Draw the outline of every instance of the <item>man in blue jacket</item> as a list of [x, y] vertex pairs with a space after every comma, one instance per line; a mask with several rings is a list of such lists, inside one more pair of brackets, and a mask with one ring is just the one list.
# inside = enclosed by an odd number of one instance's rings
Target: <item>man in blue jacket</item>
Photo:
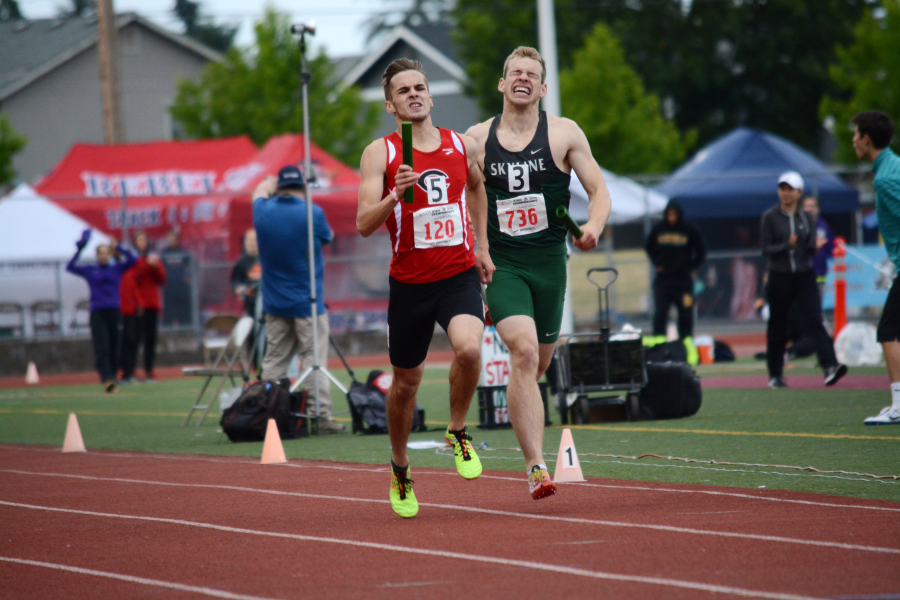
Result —
[[[308, 251], [308, 230], [306, 185], [297, 166], [289, 165], [279, 171], [278, 178], [268, 177], [254, 190], [253, 217], [262, 272], [262, 302], [265, 315], [267, 347], [262, 363], [262, 379], [278, 381], [286, 376], [290, 361], [299, 350], [302, 368], [313, 365], [312, 313]], [[312, 205], [317, 318], [317, 365], [327, 365], [329, 337], [329, 326], [323, 296], [324, 262], [322, 246], [332, 241], [332, 231], [320, 206]], [[318, 377], [319, 410], [315, 424], [319, 434], [342, 433], [345, 427], [331, 419], [330, 381], [322, 372], [315, 372], [303, 382], [308, 393], [307, 412], [314, 413], [316, 404], [314, 377]]]
[[116, 390], [116, 377], [118, 369], [120, 306], [120, 282], [123, 274], [136, 263], [136, 257], [121, 245], [115, 245], [115, 252], [120, 259], [111, 264], [112, 251], [110, 245], [99, 245], [96, 250], [97, 264], [80, 265], [76, 264], [91, 235], [91, 229], [84, 231], [81, 239], [76, 243], [77, 251], [67, 265], [66, 270], [85, 279], [88, 284], [90, 292], [90, 323], [96, 368], [106, 392], [111, 393]]

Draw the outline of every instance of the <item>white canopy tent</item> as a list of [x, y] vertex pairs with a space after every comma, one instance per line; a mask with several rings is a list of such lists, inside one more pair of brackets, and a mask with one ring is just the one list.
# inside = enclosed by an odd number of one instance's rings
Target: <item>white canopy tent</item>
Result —
[[[669, 198], [628, 178], [620, 176], [601, 168], [606, 183], [612, 200], [611, 214], [607, 224], [614, 225], [621, 224], [659, 215], [663, 212]], [[588, 221], [588, 198], [585, 190], [574, 171], [572, 171], [569, 189], [571, 195], [569, 212], [576, 222], [582, 223]]]
[[[54, 301], [60, 303], [59, 321], [62, 333], [72, 333], [78, 303], [89, 298], [89, 290], [86, 281], [65, 271], [65, 266], [76, 250], [75, 243], [90, 225], [34, 191], [30, 186], [22, 184], [0, 200], [0, 303], [11, 303], [21, 306], [24, 317], [24, 332], [27, 337], [35, 332], [30, 307], [38, 301]], [[95, 260], [97, 245], [109, 243], [110, 237], [92, 228], [92, 235], [82, 254], [82, 261]], [[20, 317], [14, 313], [0, 314], [0, 330], [17, 325]], [[83, 327], [86, 315], [80, 315], [79, 324]]]

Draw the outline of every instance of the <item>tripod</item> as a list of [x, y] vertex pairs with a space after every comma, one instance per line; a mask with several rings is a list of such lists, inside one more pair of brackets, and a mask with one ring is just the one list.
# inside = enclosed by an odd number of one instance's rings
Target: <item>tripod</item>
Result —
[[318, 372], [321, 372], [345, 394], [349, 390], [327, 370], [327, 366], [318, 364], [318, 327], [317, 294], [315, 270], [315, 256], [312, 202], [312, 191], [314, 179], [311, 166], [310, 151], [308, 86], [312, 74], [306, 70], [306, 34], [315, 35], [315, 28], [314, 24], [296, 24], [291, 26], [291, 32], [299, 35], [299, 48], [300, 52], [304, 143], [304, 175], [307, 180], [306, 208], [307, 216], [308, 255], [310, 282], [310, 296], [312, 323], [313, 364], [304, 370], [297, 381], [291, 386], [290, 391], [295, 391], [309, 375], [313, 376], [315, 399], [315, 415], [305, 415], [314, 423], [313, 432], [318, 433], [317, 421], [320, 417], [319, 386]]

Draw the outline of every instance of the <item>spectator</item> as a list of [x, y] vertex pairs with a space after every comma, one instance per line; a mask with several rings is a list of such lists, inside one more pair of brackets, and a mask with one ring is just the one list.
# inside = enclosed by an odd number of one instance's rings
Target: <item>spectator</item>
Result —
[[90, 229], [84, 231], [81, 239], [76, 243], [77, 251], [66, 267], [66, 271], [82, 277], [87, 281], [90, 292], [90, 322], [96, 369], [106, 392], [111, 393], [116, 391], [116, 375], [118, 368], [120, 300], [119, 295], [120, 283], [123, 273], [135, 264], [136, 258], [132, 253], [113, 242], [116, 254], [124, 258], [111, 265], [110, 260], [113, 253], [109, 245], [99, 245], [96, 250], [97, 265], [77, 265], [79, 258], [91, 235]]
[[181, 247], [179, 233], [174, 229], [166, 236], [166, 246], [161, 253], [161, 259], [167, 273], [167, 281], [163, 291], [163, 307], [162, 324], [173, 327], [184, 327], [193, 325], [191, 291], [191, 256]]
[[821, 215], [819, 201], [815, 196], [810, 195], [804, 197], [801, 205], [804, 211], [810, 214], [814, 220], [816, 232], [816, 253], [813, 259], [813, 270], [819, 290], [821, 296], [824, 291], [825, 283], [828, 270], [828, 262], [833, 256], [835, 235], [831, 228]]
[[123, 382], [130, 382], [134, 380], [138, 348], [143, 344], [145, 377], [148, 382], [156, 379], [154, 369], [159, 313], [162, 307], [162, 301], [160, 287], [166, 283], [167, 273], [158, 255], [149, 253], [149, 239], [145, 231], [136, 231], [133, 238], [134, 246], [139, 255], [138, 261], [123, 277], [121, 292], [121, 300], [124, 316], [123, 371]]
[[231, 284], [235, 295], [243, 301], [244, 315], [255, 316], [257, 293], [261, 278], [261, 270], [257, 240], [257, 233], [253, 228], [246, 230], [242, 243], [242, 255], [234, 266], [231, 273]]
[[689, 362], [696, 365], [699, 361], [698, 353], [693, 343], [694, 307], [693, 285], [695, 271], [705, 260], [706, 250], [702, 237], [695, 227], [683, 221], [681, 207], [675, 200], [671, 200], [666, 207], [663, 220], [651, 229], [645, 249], [655, 268], [657, 274], [653, 285], [655, 310], [653, 321], [653, 343], [665, 341], [668, 313], [671, 305], [675, 305], [678, 312], [678, 334], [685, 346]]
[[[262, 363], [262, 379], [278, 381], [285, 378], [290, 360], [299, 349], [302, 365], [307, 368], [315, 362], [320, 365], [327, 365], [329, 331], [323, 296], [324, 259], [321, 246], [332, 241], [332, 232], [321, 207], [312, 206], [314, 257], [308, 257], [308, 226], [305, 183], [299, 169], [294, 166], [285, 166], [279, 172], [277, 181], [271, 175], [259, 184], [253, 194], [253, 220], [258, 239], [259, 258], [262, 269], [263, 312], [266, 316], [267, 349]], [[324, 373], [316, 372], [304, 382], [309, 395], [306, 411], [316, 417], [314, 423], [320, 434], [342, 433], [346, 428], [331, 419], [330, 383]], [[311, 258], [314, 262], [316, 288], [313, 292], [317, 306], [318, 356], [313, 356], [311, 291], [309, 269]], [[318, 397], [319, 413], [315, 412], [315, 381], [312, 377], [318, 377]]]
[[770, 388], [784, 388], [788, 386], [783, 378], [784, 356], [788, 333], [789, 312], [794, 301], [805, 319], [805, 333], [813, 339], [820, 364], [824, 371], [824, 383], [828, 386], [833, 385], [847, 373], [847, 367], [837, 362], [832, 342], [823, 325], [821, 300], [812, 268], [812, 260], [817, 248], [815, 220], [797, 204], [802, 195], [804, 183], [799, 173], [790, 170], [778, 178], [779, 206], [773, 207], [763, 215], [761, 223], [761, 241], [763, 254], [768, 258], [768, 276], [767, 297], [770, 313], [767, 329], [767, 358]]

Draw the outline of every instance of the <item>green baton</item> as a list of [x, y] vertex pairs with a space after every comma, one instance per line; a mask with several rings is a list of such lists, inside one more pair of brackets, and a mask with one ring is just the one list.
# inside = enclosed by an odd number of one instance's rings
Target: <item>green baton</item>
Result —
[[577, 224], [570, 216], [565, 206], [557, 206], [556, 214], [563, 222], [566, 227], [576, 239], [582, 237], [583, 233], [581, 229]]
[[[413, 167], [412, 127], [412, 122], [402, 122], [401, 126], [402, 130], [403, 160], [403, 164]], [[405, 191], [404, 198], [405, 203], [414, 203], [414, 187], [412, 186]]]

